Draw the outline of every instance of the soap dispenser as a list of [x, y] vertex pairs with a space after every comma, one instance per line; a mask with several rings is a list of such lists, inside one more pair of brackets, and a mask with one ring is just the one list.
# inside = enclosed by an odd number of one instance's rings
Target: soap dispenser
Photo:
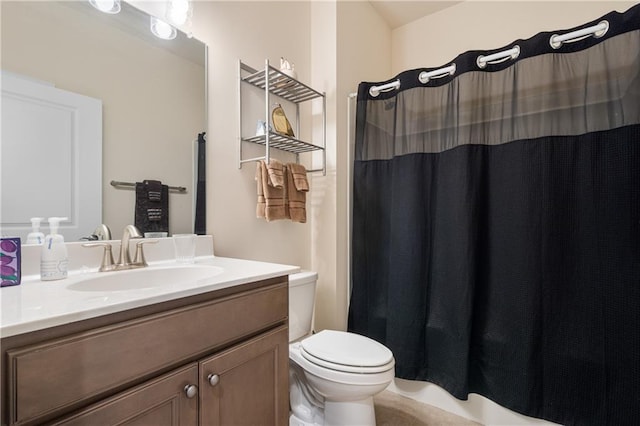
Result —
[[55, 217], [50, 217], [48, 220], [50, 228], [50, 233], [45, 237], [41, 255], [41, 280], [46, 281], [63, 279], [67, 278], [68, 259], [68, 255], [63, 236], [58, 233], [59, 222], [68, 220], [67, 218]]
[[32, 226], [32, 231], [27, 235], [26, 244], [34, 244], [39, 245], [43, 244], [45, 236], [40, 230], [40, 224], [43, 218], [38, 217], [34, 217], [30, 219]]

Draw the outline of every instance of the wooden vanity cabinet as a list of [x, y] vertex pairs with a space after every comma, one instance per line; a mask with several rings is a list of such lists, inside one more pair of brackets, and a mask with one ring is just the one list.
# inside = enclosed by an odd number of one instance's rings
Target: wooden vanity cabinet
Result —
[[288, 417], [288, 282], [285, 276], [137, 309], [55, 328], [2, 339], [2, 425], [52, 424], [71, 425], [145, 424], [149, 425], [286, 424]]

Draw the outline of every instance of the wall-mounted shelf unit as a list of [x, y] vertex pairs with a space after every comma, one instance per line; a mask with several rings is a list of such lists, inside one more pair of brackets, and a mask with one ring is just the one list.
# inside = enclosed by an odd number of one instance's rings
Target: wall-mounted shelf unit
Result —
[[[308, 170], [308, 172], [321, 172], [326, 175], [326, 98], [324, 93], [319, 92], [269, 65], [269, 61], [265, 60], [264, 70], [256, 70], [239, 60], [239, 77], [238, 81], [239, 113], [238, 167], [241, 168], [244, 163], [262, 160], [269, 161], [271, 157], [271, 148], [296, 154], [296, 161], [299, 161], [298, 154], [313, 151], [322, 151], [322, 168]], [[274, 127], [271, 123], [271, 113], [275, 97], [295, 105], [296, 115], [294, 123], [295, 129], [295, 135], [300, 135], [300, 104], [317, 99], [322, 102], [322, 145], [315, 144], [269, 130], [263, 135], [243, 136], [243, 112], [242, 99], [243, 87], [246, 83], [264, 91], [264, 121], [267, 125], [267, 129]], [[244, 159], [242, 147], [244, 142], [265, 146], [265, 156]]]

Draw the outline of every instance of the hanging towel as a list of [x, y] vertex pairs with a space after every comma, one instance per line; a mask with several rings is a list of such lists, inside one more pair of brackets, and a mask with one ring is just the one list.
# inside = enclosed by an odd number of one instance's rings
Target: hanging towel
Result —
[[[289, 218], [286, 210], [284, 185], [278, 188], [272, 185], [269, 176], [268, 168], [263, 160], [259, 161], [260, 175], [256, 174], [256, 179], [262, 183], [262, 197], [264, 200], [264, 216], [267, 221], [279, 220]], [[258, 189], [258, 197], [257, 216], [261, 218], [261, 205], [260, 192]]]
[[283, 164], [279, 161], [275, 159], [271, 159], [267, 167], [268, 174], [269, 180], [269, 184], [274, 187], [282, 189], [285, 183], [284, 172], [284, 168]]
[[169, 195], [168, 186], [156, 180], [145, 180], [142, 182], [136, 182], [136, 192], [135, 215], [134, 224], [142, 233], [147, 232], [169, 232]]
[[306, 171], [303, 166], [291, 163], [285, 166], [285, 173], [287, 180], [286, 185], [287, 209], [290, 217], [293, 222], [306, 223], [306, 193], [308, 190], [308, 183], [305, 191], [298, 190], [295, 183], [295, 174], [304, 169], [305, 178], [304, 179], [306, 182]]
[[302, 165], [297, 163], [290, 163], [286, 166], [288, 166], [293, 176], [293, 180], [295, 187], [298, 191], [305, 192], [309, 192], [309, 187], [306, 168]]
[[256, 218], [266, 218], [266, 212], [265, 214], [266, 205], [266, 201], [264, 195], [263, 183], [262, 174], [262, 170], [264, 163], [261, 161], [256, 161], [256, 170], [255, 179], [257, 183], [257, 195]]
[[196, 206], [194, 228], [195, 233], [199, 235], [206, 235], [206, 132], [198, 133], [197, 146], [197, 165], [196, 202]]

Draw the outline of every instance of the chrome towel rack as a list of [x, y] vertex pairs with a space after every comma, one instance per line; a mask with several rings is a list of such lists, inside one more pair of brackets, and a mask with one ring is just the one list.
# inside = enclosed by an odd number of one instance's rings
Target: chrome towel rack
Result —
[[[110, 184], [115, 187], [120, 187], [135, 188], [136, 184], [131, 182], [127, 182], [111, 180]], [[181, 193], [185, 193], [187, 192], [187, 188], [182, 186], [168, 186], [169, 191], [175, 191]]]

